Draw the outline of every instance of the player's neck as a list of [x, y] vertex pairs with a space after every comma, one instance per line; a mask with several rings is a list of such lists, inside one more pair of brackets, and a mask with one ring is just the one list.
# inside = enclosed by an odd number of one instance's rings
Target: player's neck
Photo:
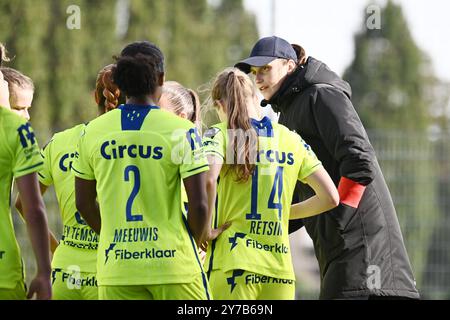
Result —
[[252, 99], [248, 99], [246, 100], [247, 110], [249, 117], [259, 121], [260, 119], [261, 121], [261, 114], [259, 109], [260, 109], [259, 105], [255, 103], [256, 102]]
[[149, 96], [126, 97], [126, 103], [129, 104], [146, 106], [149, 105], [157, 105], [153, 96], [147, 95]]

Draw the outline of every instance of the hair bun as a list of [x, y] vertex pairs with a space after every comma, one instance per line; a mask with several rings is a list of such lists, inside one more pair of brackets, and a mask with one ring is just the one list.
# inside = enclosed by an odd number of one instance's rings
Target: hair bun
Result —
[[305, 49], [301, 46], [297, 44], [291, 44], [297, 56], [297, 65], [302, 65], [306, 63], [306, 53]]

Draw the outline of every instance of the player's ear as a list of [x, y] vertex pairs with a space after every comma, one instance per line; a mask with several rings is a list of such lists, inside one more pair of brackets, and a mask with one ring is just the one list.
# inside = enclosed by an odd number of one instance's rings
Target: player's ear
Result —
[[287, 65], [288, 63], [288, 73], [292, 73], [295, 69], [296, 68], [296, 64], [294, 60], [288, 60]]
[[179, 116], [184, 119], [185, 119], [189, 118], [187, 117], [187, 113], [183, 111], [184, 112], [182, 112], [177, 116]]

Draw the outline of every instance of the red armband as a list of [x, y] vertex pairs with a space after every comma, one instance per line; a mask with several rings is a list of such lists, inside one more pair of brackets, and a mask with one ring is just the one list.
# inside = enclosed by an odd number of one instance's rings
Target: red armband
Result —
[[352, 207], [357, 208], [359, 204], [363, 194], [366, 187], [352, 180], [345, 177], [341, 177], [338, 187], [338, 191], [340, 198], [340, 202], [347, 205]]

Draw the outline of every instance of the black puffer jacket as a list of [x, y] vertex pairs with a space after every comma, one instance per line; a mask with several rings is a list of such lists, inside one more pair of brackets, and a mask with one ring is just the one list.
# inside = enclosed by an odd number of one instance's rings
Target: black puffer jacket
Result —
[[[330, 212], [306, 219], [293, 221], [290, 226], [290, 233], [304, 225], [313, 242], [321, 273], [321, 299], [347, 298], [370, 295], [419, 298], [408, 256], [403, 241], [393, 202], [375, 155], [364, 128], [351, 102], [351, 89], [348, 83], [342, 80], [323, 63], [310, 56], [304, 68], [299, 68], [285, 80], [276, 94], [268, 102], [276, 112], [280, 112], [280, 123], [297, 132], [310, 145], [337, 186], [340, 182], [341, 177], [345, 177], [366, 187], [357, 208], [341, 204]], [[296, 188], [299, 202], [315, 194], [309, 186], [299, 183]]]

